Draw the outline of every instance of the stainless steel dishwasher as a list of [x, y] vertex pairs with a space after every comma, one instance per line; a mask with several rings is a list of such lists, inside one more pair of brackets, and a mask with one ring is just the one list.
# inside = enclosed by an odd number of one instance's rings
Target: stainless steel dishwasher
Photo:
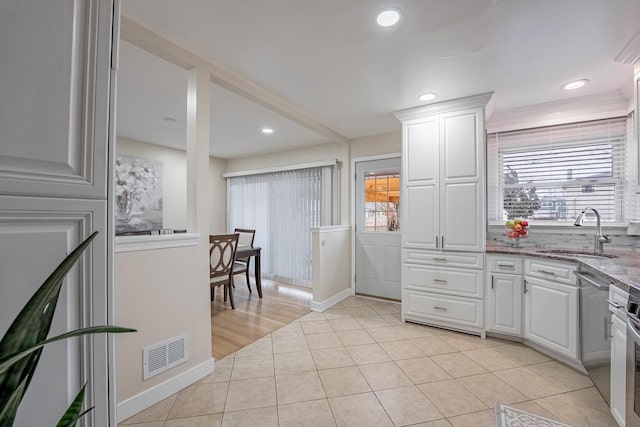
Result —
[[581, 362], [593, 382], [605, 400], [609, 404], [610, 396], [610, 333], [611, 313], [608, 306], [609, 289], [610, 283], [604, 278], [591, 271], [580, 268], [575, 273], [578, 278], [580, 287], [580, 332]]

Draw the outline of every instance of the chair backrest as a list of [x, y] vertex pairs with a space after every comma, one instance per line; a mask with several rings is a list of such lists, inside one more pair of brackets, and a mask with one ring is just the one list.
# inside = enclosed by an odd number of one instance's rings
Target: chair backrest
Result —
[[244, 246], [253, 247], [256, 229], [243, 229], [235, 228], [234, 232], [239, 234], [239, 238], [238, 243], [239, 246]]
[[210, 235], [210, 277], [212, 278], [226, 275], [230, 276], [232, 269], [239, 236], [236, 232], [235, 234], [221, 235]]

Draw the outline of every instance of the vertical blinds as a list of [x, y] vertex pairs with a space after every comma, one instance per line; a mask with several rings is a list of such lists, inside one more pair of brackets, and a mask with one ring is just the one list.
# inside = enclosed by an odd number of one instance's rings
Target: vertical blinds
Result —
[[630, 166], [626, 161], [627, 141], [627, 119], [618, 118], [515, 131], [489, 134], [487, 139], [488, 213], [490, 221], [498, 222], [518, 217], [535, 220], [558, 221], [569, 221], [575, 219], [579, 212], [589, 205], [600, 211], [604, 222], [623, 222], [625, 215], [625, 194]]
[[263, 277], [283, 282], [307, 286], [311, 286], [311, 237], [310, 228], [320, 226], [322, 213], [322, 183], [323, 167], [311, 168], [228, 178], [228, 227], [231, 232], [236, 228], [256, 229], [254, 245], [261, 247], [261, 268]]

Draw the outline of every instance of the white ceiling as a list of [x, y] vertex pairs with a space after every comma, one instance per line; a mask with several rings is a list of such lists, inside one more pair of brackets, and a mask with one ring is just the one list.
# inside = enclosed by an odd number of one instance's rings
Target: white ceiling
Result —
[[[254, 82], [296, 106], [330, 128], [350, 138], [395, 131], [400, 127], [392, 112], [422, 104], [416, 97], [425, 91], [437, 92], [440, 101], [494, 90], [493, 109], [499, 111], [582, 96], [609, 93], [631, 84], [632, 66], [613, 60], [640, 28], [640, 0], [270, 0], [180, 0], [123, 0], [123, 14], [162, 36]], [[119, 76], [118, 133], [123, 136], [164, 144], [184, 137], [186, 72], [123, 42]], [[225, 159], [327, 142], [326, 138], [222, 88], [212, 85], [212, 154]], [[403, 12], [399, 26], [383, 29], [374, 24], [377, 12], [386, 7], [396, 7]], [[568, 92], [561, 89], [562, 83], [586, 77], [591, 83], [581, 90]], [[275, 127], [276, 133], [268, 138], [258, 132], [263, 125]], [[162, 122], [162, 116], [174, 116], [178, 121], [173, 124]]]

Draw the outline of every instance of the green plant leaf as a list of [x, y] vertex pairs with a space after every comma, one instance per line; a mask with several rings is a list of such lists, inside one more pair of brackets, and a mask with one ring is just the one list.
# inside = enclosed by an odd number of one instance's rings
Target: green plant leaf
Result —
[[14, 363], [50, 343], [77, 336], [102, 333], [117, 333], [138, 332], [134, 329], [126, 328], [115, 326], [105, 325], [107, 326], [96, 326], [79, 329], [72, 331], [50, 338], [22, 351], [9, 355], [0, 357], [0, 375], [11, 367]]
[[84, 415], [93, 409], [93, 407], [88, 409], [84, 412], [80, 413], [83, 404], [86, 386], [86, 383], [76, 396], [71, 404], [63, 416], [57, 424], [56, 427], [71, 427], [75, 426], [78, 420]]
[[16, 387], [10, 394], [8, 398], [7, 402], [4, 406], [0, 407], [0, 426], [11, 426], [14, 420], [19, 406], [27, 387], [27, 378], [23, 378], [25, 379], [19, 384]]
[[[49, 332], [62, 284], [65, 276], [98, 233], [94, 232], [70, 254], [68, 255], [45, 281], [31, 298], [8, 329], [0, 342], [0, 357], [16, 354], [32, 347], [45, 340]], [[33, 376], [42, 351], [42, 346], [27, 356], [20, 359], [0, 374], [0, 426], [12, 425], [17, 408], [25, 393]]]

